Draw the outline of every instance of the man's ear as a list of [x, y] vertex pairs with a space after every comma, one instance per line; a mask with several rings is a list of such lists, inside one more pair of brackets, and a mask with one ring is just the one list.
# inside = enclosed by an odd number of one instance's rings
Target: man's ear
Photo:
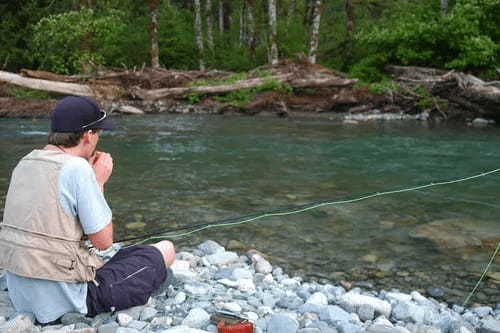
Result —
[[82, 141], [86, 143], [90, 141], [90, 139], [91, 131], [89, 130], [87, 131], [85, 131], [81, 139]]

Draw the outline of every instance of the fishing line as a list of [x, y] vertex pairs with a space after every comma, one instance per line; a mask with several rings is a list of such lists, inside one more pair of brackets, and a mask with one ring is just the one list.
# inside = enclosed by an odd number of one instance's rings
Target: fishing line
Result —
[[469, 294], [462, 305], [464, 308], [470, 299], [475, 293], [480, 284], [483, 280], [486, 275], [498, 252], [500, 248], [500, 241], [497, 245], [496, 249], [493, 254], [488, 264], [485, 269], [480, 278], [473, 289]]
[[[264, 213], [256, 214], [224, 219], [206, 223], [189, 225], [173, 229], [159, 231], [140, 236], [125, 239], [118, 241], [118, 243], [141, 239], [143, 240], [135, 244], [141, 244], [153, 240], [169, 238], [176, 238], [185, 236], [211, 228], [218, 227], [225, 227], [243, 224], [255, 221], [263, 218], [277, 216], [283, 216], [300, 213], [326, 206], [338, 205], [357, 202], [368, 199], [381, 196], [414, 191], [424, 192], [418, 190], [432, 187], [453, 184], [463, 182], [486, 176], [500, 171], [500, 169], [493, 170], [467, 177], [454, 180], [438, 182], [409, 188], [382, 192], [378, 192], [357, 198], [337, 201], [318, 201], [297, 207], [280, 209]], [[474, 294], [486, 275], [500, 249], [500, 242], [499, 242], [488, 264], [473, 289], [468, 295], [463, 304], [464, 307]], [[173, 232], [183, 231], [188, 229], [189, 231], [173, 234], [169, 234]], [[496, 208], [499, 206], [488, 204]]]
[[[301, 213], [318, 208], [326, 206], [338, 205], [357, 202], [381, 196], [420, 190], [427, 188], [463, 182], [492, 174], [500, 171], [500, 168], [475, 175], [459, 179], [447, 181], [432, 183], [409, 188], [374, 193], [357, 198], [337, 201], [318, 201], [306, 204], [298, 207], [288, 208], [284, 208], [273, 211], [225, 219], [205, 223], [189, 225], [177, 228], [166, 230], [162, 230], [140, 236], [123, 239], [117, 242], [126, 242], [143, 239], [135, 244], [141, 244], [153, 240], [182, 237], [211, 228], [233, 226], [248, 223], [268, 217], [283, 216]], [[189, 230], [189, 231], [174, 234], [175, 232]]]

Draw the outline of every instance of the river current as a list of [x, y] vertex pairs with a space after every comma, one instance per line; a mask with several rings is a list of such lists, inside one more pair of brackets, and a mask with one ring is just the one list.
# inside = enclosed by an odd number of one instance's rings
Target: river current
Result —
[[[99, 150], [110, 152], [114, 159], [114, 172], [104, 191], [114, 214], [115, 239], [135, 236], [161, 229], [168, 229], [290, 207], [296, 207], [315, 201], [341, 201], [359, 198], [372, 194], [464, 178], [500, 167], [500, 130], [493, 127], [477, 128], [413, 122], [372, 122], [353, 125], [316, 119], [282, 119], [263, 117], [180, 115], [152, 115], [143, 117], [115, 115], [116, 131], [102, 135]], [[194, 246], [207, 239], [215, 240], [225, 246], [257, 249], [266, 254], [272, 263], [283, 267], [287, 273], [310, 279], [350, 282], [367, 288], [427, 291], [429, 287], [441, 288], [446, 301], [460, 303], [472, 289], [488, 263], [500, 237], [500, 172], [470, 180], [406, 192], [377, 196], [349, 203], [330, 205], [291, 215], [264, 218], [245, 224], [208, 229], [175, 239], [178, 248]], [[48, 125], [48, 120], [0, 119], [0, 213], [2, 213], [10, 175], [18, 159], [34, 148], [45, 145]], [[490, 274], [480, 286], [471, 302], [494, 304], [500, 300], [500, 283], [492, 277], [500, 275], [500, 254], [489, 268]]]

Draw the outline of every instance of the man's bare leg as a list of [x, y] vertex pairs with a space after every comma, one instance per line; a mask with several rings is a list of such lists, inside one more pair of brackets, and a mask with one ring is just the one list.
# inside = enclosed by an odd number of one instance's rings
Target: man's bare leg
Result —
[[176, 251], [175, 253], [175, 248], [172, 242], [165, 240], [151, 245], [159, 249], [163, 256], [164, 261], [167, 268], [171, 266], [175, 259]]

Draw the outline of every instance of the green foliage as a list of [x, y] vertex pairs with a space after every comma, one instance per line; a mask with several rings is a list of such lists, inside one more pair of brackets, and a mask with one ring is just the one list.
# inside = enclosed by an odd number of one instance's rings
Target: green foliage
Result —
[[283, 93], [289, 93], [293, 90], [292, 86], [288, 84], [282, 83], [274, 79], [264, 79], [264, 84], [254, 88], [242, 89], [237, 90], [229, 93], [223, 96], [218, 96], [214, 98], [219, 102], [228, 103], [239, 107], [243, 107], [250, 104], [255, 95], [261, 92], [270, 91], [275, 91]]
[[40, 63], [40, 68], [58, 73], [66, 74], [85, 71], [89, 67], [95, 70], [102, 65], [115, 65], [123, 59], [123, 49], [121, 43], [125, 37], [124, 33], [126, 26], [123, 22], [123, 12], [111, 10], [104, 15], [97, 15], [92, 9], [84, 9], [79, 11], [72, 11], [62, 14], [54, 15], [41, 19], [34, 27], [34, 34], [32, 42], [32, 48], [33, 54]]
[[223, 96], [216, 96], [215, 99], [220, 102], [224, 103], [228, 103], [235, 106], [242, 107], [249, 104], [253, 100], [251, 99], [255, 96], [255, 92], [254, 89], [242, 89], [234, 91], [233, 91]]
[[52, 13], [58, 13], [62, 11], [67, 10], [69, 1], [54, 1], [48, 6], [44, 1], [34, 0], [25, 0], [23, 1], [6, 1], [0, 2], [0, 69], [15, 71], [21, 68], [29, 68], [33, 67], [33, 58], [31, 52], [27, 47], [33, 35], [32, 26], [42, 18]]
[[205, 94], [197, 93], [190, 93], [192, 94], [188, 94], [184, 97], [189, 101], [189, 103], [195, 104], [199, 102], [207, 96]]
[[239, 81], [244, 80], [248, 77], [246, 73], [236, 73], [226, 78], [218, 78], [203, 80], [195, 81], [190, 83], [189, 86], [200, 86], [219, 85], [233, 84]]
[[11, 86], [10, 85], [9, 90], [16, 98], [31, 99], [50, 99], [51, 97], [50, 93], [49, 93], [45, 91], [29, 89], [15, 86]]
[[417, 106], [421, 111], [428, 109], [434, 106], [435, 105], [435, 101], [433, 97], [429, 92], [429, 91], [424, 88], [419, 86], [414, 89], [414, 92], [418, 94], [420, 98], [419, 99]]
[[293, 91], [293, 87], [289, 84], [280, 82], [280, 81], [271, 78], [265, 77], [264, 80], [264, 84], [259, 86], [255, 88], [253, 88], [255, 92], [272, 91], [278, 91], [284, 93], [290, 93]]
[[439, 2], [426, 0], [424, 1], [406, 3], [396, 8], [390, 17], [387, 25], [383, 26], [371, 27], [360, 33], [357, 40], [358, 45], [364, 46], [365, 52], [361, 55], [366, 57], [358, 62], [351, 70], [352, 74], [369, 81], [380, 80], [382, 61], [404, 65], [416, 65], [451, 69], [480, 71], [494, 68], [499, 65], [500, 55], [499, 36], [500, 24], [498, 18], [500, 14], [500, 2], [496, 0], [458, 0], [448, 15], [442, 16], [438, 8]]
[[[193, 15], [190, 11], [174, 6], [168, 1], [163, 1], [164, 5], [160, 9], [159, 13], [158, 36], [158, 42], [160, 50], [160, 61], [161, 65], [167, 68], [172, 68], [184, 70], [197, 68], [198, 64], [197, 57], [198, 53], [195, 42], [194, 35], [194, 19]], [[149, 62], [149, 46], [150, 42], [147, 28], [149, 24], [149, 15], [143, 15], [143, 35], [134, 48], [137, 48], [139, 44], [145, 52], [142, 62]], [[137, 30], [137, 24], [130, 25]]]

